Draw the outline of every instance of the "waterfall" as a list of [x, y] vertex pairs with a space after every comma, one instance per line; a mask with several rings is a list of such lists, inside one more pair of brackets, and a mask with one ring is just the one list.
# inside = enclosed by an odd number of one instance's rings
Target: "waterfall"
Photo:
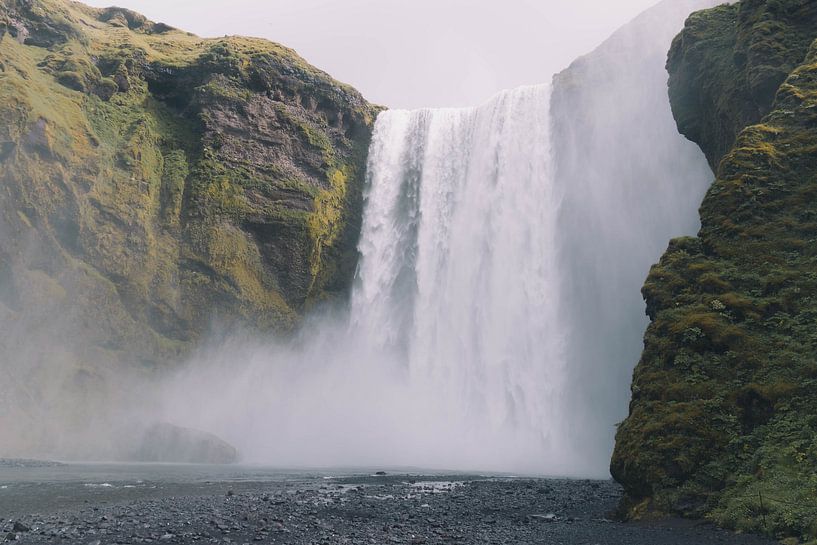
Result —
[[541, 443], [542, 448], [561, 439], [560, 426], [566, 419], [559, 398], [564, 377], [562, 347], [563, 328], [560, 312], [556, 222], [560, 198], [554, 182], [550, 152], [549, 87], [537, 86], [505, 91], [479, 108], [384, 112], [378, 118], [370, 151], [364, 223], [360, 244], [361, 262], [352, 300], [351, 320], [352, 336], [388, 355], [386, 360], [405, 369], [407, 379], [429, 394], [450, 400], [446, 415], [464, 427], [513, 430]]
[[555, 78], [553, 86], [528, 86], [504, 92], [477, 108], [382, 112], [377, 120], [369, 155], [359, 266], [348, 309], [336, 315], [319, 314], [303, 327], [299, 343], [236, 339], [205, 350], [164, 392], [164, 416], [180, 424], [216, 433], [238, 446], [247, 461], [287, 466], [400, 466], [606, 477], [615, 424], [626, 415], [631, 371], [639, 358], [646, 319], [639, 287], [671, 237], [694, 234], [698, 227], [697, 208], [713, 176], [701, 152], [677, 133], [667, 99], [665, 53], [687, 14], [719, 0], [670, 0], [652, 8]]

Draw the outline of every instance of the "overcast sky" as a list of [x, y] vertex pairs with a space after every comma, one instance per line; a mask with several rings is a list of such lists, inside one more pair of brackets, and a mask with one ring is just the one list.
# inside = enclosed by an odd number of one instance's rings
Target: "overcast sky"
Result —
[[88, 4], [101, 7], [114, 4], [141, 12], [151, 19], [208, 37], [236, 34], [264, 37], [292, 47], [313, 64], [359, 89], [369, 100], [395, 108], [462, 106], [480, 103], [501, 89], [547, 81], [576, 57], [589, 52], [615, 30], [658, 0], [86, 0]]

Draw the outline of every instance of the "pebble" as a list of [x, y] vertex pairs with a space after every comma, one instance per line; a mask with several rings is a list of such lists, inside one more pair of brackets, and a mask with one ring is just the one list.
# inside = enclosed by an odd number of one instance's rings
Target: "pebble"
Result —
[[74, 544], [87, 545], [172, 543], [177, 544], [238, 544], [263, 543], [295, 545], [407, 545], [498, 544], [529, 545], [545, 543], [559, 544], [650, 545], [769, 545], [773, 542], [752, 536], [727, 534], [701, 525], [681, 524], [667, 532], [667, 522], [651, 526], [610, 522], [609, 513], [614, 510], [622, 491], [613, 481], [588, 481], [451, 477], [443, 478], [391, 475], [377, 475], [332, 480], [306, 479], [296, 482], [245, 483], [226, 493], [136, 500], [128, 503], [105, 501], [59, 513], [31, 515], [14, 522], [0, 522], [0, 539], [22, 544]]

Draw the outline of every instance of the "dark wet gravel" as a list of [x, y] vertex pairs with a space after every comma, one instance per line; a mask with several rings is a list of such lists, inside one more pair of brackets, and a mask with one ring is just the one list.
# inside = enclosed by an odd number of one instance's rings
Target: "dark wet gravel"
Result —
[[357, 478], [304, 480], [296, 482], [242, 483], [233, 490], [203, 495], [154, 498], [108, 504], [88, 504], [63, 512], [41, 515], [32, 514], [0, 521], [0, 538], [22, 543], [57, 543], [90, 545], [158, 543], [266, 543], [300, 545], [366, 544], [371, 545], [403, 544], [692, 545], [721, 544], [759, 545], [773, 543], [757, 537], [739, 535], [686, 521], [666, 521], [648, 524], [622, 524], [607, 520], [620, 495], [620, 487], [609, 481], [582, 481], [493, 479], [489, 480], [435, 477], [433, 482], [406, 476], [364, 477]]
[[64, 465], [58, 462], [24, 459], [14, 459], [0, 458], [0, 468], [6, 469], [41, 468], [47, 468], [60, 467]]

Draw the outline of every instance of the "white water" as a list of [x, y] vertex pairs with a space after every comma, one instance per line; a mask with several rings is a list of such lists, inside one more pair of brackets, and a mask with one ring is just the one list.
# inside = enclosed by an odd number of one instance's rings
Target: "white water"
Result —
[[[380, 465], [561, 474], [604, 474], [604, 470], [584, 463], [565, 441], [571, 417], [564, 413], [563, 321], [560, 317], [557, 213], [560, 199], [551, 166], [548, 86], [535, 86], [506, 91], [479, 108], [385, 112], [378, 118], [370, 151], [360, 264], [348, 314], [322, 319], [304, 328], [302, 343], [292, 346], [252, 346], [241, 340], [201, 358], [213, 362], [210, 367], [199, 362], [170, 390], [168, 411], [177, 421], [215, 431], [240, 446], [246, 460], [292, 466]], [[240, 362], [225, 371], [224, 361]]]
[[443, 415], [471, 434], [482, 435], [488, 430], [508, 430], [540, 467], [559, 468], [566, 463], [564, 448], [550, 448], [564, 437], [560, 425], [567, 420], [559, 395], [563, 390], [563, 322], [560, 318], [556, 223], [560, 198], [553, 177], [550, 143], [549, 87], [537, 86], [505, 91], [480, 108], [384, 112], [378, 119], [371, 149], [358, 281], [352, 296], [351, 335], [385, 355], [388, 364], [403, 369], [410, 384], [449, 405]]

